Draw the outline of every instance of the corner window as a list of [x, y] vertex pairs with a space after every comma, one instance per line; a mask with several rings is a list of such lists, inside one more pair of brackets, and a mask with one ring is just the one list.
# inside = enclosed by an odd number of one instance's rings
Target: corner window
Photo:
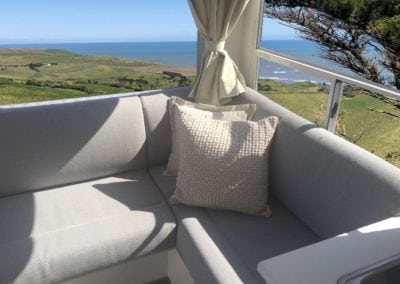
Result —
[[143, 0], [118, 2], [102, 1], [94, 3], [93, 1], [58, 1], [52, 2], [39, 0], [34, 2], [24, 1], [24, 7], [17, 1], [8, 1], [3, 8], [6, 12], [0, 19], [0, 24], [3, 28], [0, 37], [0, 105], [122, 93], [163, 88], [172, 88], [192, 85], [194, 81], [196, 66], [196, 42], [197, 32], [188, 6], [186, 1], [147, 1]]
[[[258, 74], [258, 90], [266, 96], [299, 115], [320, 126], [324, 127], [351, 142], [364, 148], [395, 165], [400, 167], [400, 91], [400, 58], [399, 29], [395, 27], [400, 25], [400, 7], [392, 1], [383, 1], [379, 7], [371, 3], [365, 3], [361, 6], [355, 5], [350, 1], [340, 5], [336, 2], [319, 5], [319, 1], [313, 1], [302, 4], [295, 1], [282, 1], [266, 0], [264, 6], [262, 28], [257, 54], [260, 59]], [[334, 117], [326, 122], [325, 117]]]

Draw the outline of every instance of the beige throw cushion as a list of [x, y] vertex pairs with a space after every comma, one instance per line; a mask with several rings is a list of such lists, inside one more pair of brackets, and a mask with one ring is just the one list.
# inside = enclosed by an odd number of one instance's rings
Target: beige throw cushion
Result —
[[176, 107], [176, 128], [178, 136], [179, 150], [179, 170], [176, 190], [170, 200], [172, 204], [181, 203], [189, 205], [217, 209], [224, 209], [262, 216], [270, 216], [270, 211], [267, 202], [268, 166], [269, 146], [278, 123], [278, 117], [268, 117], [256, 122], [252, 121], [229, 121], [206, 119], [181, 107]]
[[170, 122], [171, 128], [172, 145], [167, 167], [163, 174], [169, 176], [177, 176], [179, 164], [179, 154], [175, 124], [175, 110], [177, 106], [188, 107], [190, 112], [198, 115], [204, 118], [209, 118], [223, 120], [249, 120], [253, 118], [256, 110], [256, 105], [254, 104], [233, 105], [225, 106], [215, 106], [187, 101], [177, 97], [171, 97], [169, 103]]

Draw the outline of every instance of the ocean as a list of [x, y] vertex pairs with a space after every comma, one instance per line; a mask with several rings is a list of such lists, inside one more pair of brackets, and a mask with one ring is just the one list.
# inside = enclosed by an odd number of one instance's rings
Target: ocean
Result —
[[[59, 49], [86, 55], [105, 55], [159, 62], [168, 65], [192, 68], [196, 68], [196, 50], [197, 46], [196, 42], [132, 42], [128, 43], [63, 43], [41, 44], [15, 44], [1, 45], [1, 47], [10, 48], [36, 48]], [[319, 65], [328, 66], [332, 69], [344, 71], [341, 68], [320, 57], [320, 48], [316, 44], [309, 41], [301, 40], [268, 40], [262, 41], [261, 46], [280, 53]], [[311, 81], [321, 83], [325, 80], [316, 76], [306, 74], [297, 70], [293, 69], [271, 62], [260, 60], [259, 77], [272, 79], [287, 82]]]

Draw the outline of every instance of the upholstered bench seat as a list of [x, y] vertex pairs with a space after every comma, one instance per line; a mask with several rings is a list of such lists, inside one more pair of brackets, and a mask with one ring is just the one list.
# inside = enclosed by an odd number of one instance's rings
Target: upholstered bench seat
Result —
[[[193, 278], [199, 283], [265, 283], [257, 269], [258, 262], [283, 253], [320, 241], [319, 237], [308, 228], [276, 199], [271, 197], [271, 207], [273, 214], [270, 218], [258, 217], [232, 212], [197, 208], [180, 205], [171, 206], [173, 212], [177, 219], [177, 249], [188, 268]], [[170, 197], [175, 190], [176, 178], [163, 176], [164, 166], [150, 168], [150, 173], [166, 199]]]
[[135, 171], [114, 176], [66, 186], [30, 193], [24, 193], [0, 199], [0, 267], [1, 283], [10, 283], [14, 281], [26, 283], [38, 283], [59, 282], [95, 270], [103, 268], [162, 249], [174, 248], [175, 244], [175, 220], [170, 210], [146, 171]]
[[157, 252], [169, 254], [171, 248], [176, 248], [195, 283], [264, 283], [257, 269], [258, 262], [334, 236], [400, 214], [400, 170], [392, 165], [297, 116], [251, 89], [231, 103], [253, 103], [257, 105], [256, 120], [273, 114], [281, 119], [270, 149], [269, 174], [269, 200], [272, 210], [271, 218], [258, 217], [225, 211], [203, 209], [178, 205], [171, 206], [166, 202], [175, 189], [176, 178], [161, 175], [171, 150], [171, 136], [167, 104], [170, 96], [186, 97], [191, 88], [179, 88], [167, 90], [34, 104], [0, 107], [0, 283], [51, 283], [80, 278], [124, 267], [128, 263], [143, 260], [141, 256]]

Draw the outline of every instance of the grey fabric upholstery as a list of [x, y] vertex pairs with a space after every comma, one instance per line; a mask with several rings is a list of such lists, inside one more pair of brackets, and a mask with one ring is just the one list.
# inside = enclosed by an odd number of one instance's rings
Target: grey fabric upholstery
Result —
[[[278, 201], [272, 197], [271, 201], [272, 217], [268, 218], [258, 217], [232, 212], [197, 208], [180, 205], [173, 205], [172, 209], [178, 221], [177, 248], [196, 283], [264, 283], [256, 269], [259, 261], [302, 247], [320, 240], [316, 235], [292, 214]], [[163, 176], [164, 165], [149, 169], [152, 177], [166, 199], [170, 197], [175, 189], [176, 178]]]
[[124, 261], [136, 256], [142, 256], [155, 250], [175, 247], [175, 219], [146, 171], [136, 171], [83, 183], [31, 193], [27, 193], [0, 198], [0, 283], [44, 283], [57, 282]]
[[[171, 95], [185, 97], [191, 88], [174, 89], [83, 100], [0, 108], [0, 282], [41, 283], [61, 281], [161, 249], [172, 247], [177, 237], [176, 246], [194, 278], [200, 283], [263, 283], [256, 269], [257, 262], [400, 213], [400, 170], [369, 153], [313, 125], [250, 89], [245, 94], [234, 99], [233, 103], [257, 103], [256, 119], [271, 115], [279, 116], [280, 122], [271, 147], [269, 182], [273, 197], [270, 201], [273, 216], [268, 219], [229, 212], [191, 208], [181, 205], [173, 206], [171, 211], [163, 199], [170, 197], [175, 189], [175, 178], [161, 176], [163, 168], [153, 166], [166, 164], [170, 150], [170, 128], [166, 102]], [[162, 190], [163, 198], [153, 181]], [[145, 167], [152, 167], [149, 175]]]
[[166, 90], [150, 92], [144, 94], [140, 96], [143, 106], [143, 112], [146, 123], [148, 152], [148, 163], [150, 167], [157, 165], [165, 164], [171, 151], [171, 136], [170, 123], [168, 110], [168, 101], [170, 96], [184, 97], [186, 100], [191, 88], [189, 87], [185, 87], [181, 88], [171, 89]]
[[130, 97], [115, 97], [90, 100], [64, 102], [15, 107], [0, 107], [0, 196], [7, 195], [91, 179], [129, 170], [146, 168], [146, 137], [143, 114], [140, 99], [134, 95]]
[[233, 103], [257, 103], [256, 119], [270, 115], [275, 115], [281, 119], [271, 147], [270, 174], [271, 189], [276, 197], [289, 209], [323, 239], [361, 227], [380, 220], [400, 214], [400, 170], [370, 153], [320, 128], [296, 115], [249, 88], [245, 94], [237, 98]]

